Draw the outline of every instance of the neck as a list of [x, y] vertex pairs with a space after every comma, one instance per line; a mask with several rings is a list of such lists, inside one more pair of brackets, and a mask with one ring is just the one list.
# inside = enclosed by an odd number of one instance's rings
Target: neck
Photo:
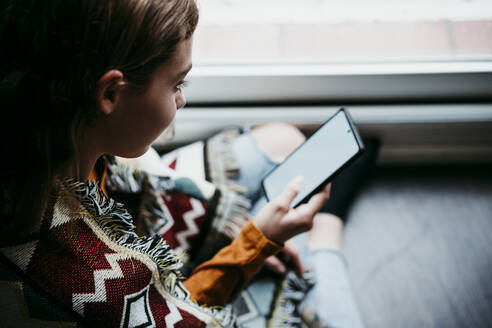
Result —
[[82, 155], [77, 162], [74, 161], [65, 171], [64, 177], [68, 178], [72, 178], [76, 179], [80, 181], [88, 181], [91, 171], [94, 169], [96, 161], [101, 156], [99, 155], [84, 156]]
[[81, 181], [87, 181], [89, 177], [91, 172], [94, 168], [97, 160], [100, 156], [98, 153], [97, 155], [93, 155], [89, 157], [82, 157], [80, 160], [79, 165], [78, 172], [76, 172]]
[[103, 155], [103, 151], [99, 151], [98, 142], [99, 139], [90, 133], [87, 133], [85, 138], [81, 138], [78, 148], [78, 159], [70, 165], [67, 172], [67, 176], [73, 178], [79, 179], [81, 181], [87, 181], [89, 177], [91, 172], [94, 168], [97, 161], [99, 157]]

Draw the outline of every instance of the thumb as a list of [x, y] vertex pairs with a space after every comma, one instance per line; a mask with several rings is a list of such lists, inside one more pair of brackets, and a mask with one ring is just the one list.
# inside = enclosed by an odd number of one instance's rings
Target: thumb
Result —
[[296, 177], [290, 181], [286, 187], [278, 197], [277, 202], [285, 206], [290, 206], [290, 205], [295, 198], [299, 192], [302, 186], [303, 180], [304, 180], [302, 176], [298, 176]]

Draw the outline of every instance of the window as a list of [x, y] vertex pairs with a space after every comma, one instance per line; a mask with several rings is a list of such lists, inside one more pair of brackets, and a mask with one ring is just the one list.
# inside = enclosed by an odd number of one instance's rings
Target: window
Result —
[[201, 16], [195, 39], [194, 61], [198, 64], [295, 64], [338, 62], [453, 60], [488, 59], [492, 57], [492, 0], [435, 0], [431, 1], [385, 0], [202, 0], [200, 4]]
[[379, 136], [384, 145], [380, 159], [382, 163], [404, 163], [491, 162], [492, 136], [492, 0], [219, 0], [201, 0], [201, 18], [194, 40], [194, 64], [186, 94], [190, 106], [177, 114], [175, 144], [185, 143], [208, 136], [226, 127], [282, 120], [295, 124], [309, 132], [342, 105], [350, 110], [362, 134]]
[[492, 0], [436, 0], [432, 1], [380, 0], [202, 0], [200, 4], [201, 18], [194, 40], [194, 68], [191, 73], [191, 84], [187, 92], [189, 104], [280, 103], [298, 103], [337, 104], [358, 103], [448, 101], [490, 101], [492, 86]]

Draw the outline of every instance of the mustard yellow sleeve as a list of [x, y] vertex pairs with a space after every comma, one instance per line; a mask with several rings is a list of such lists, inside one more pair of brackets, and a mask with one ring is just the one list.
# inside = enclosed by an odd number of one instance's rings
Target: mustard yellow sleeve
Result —
[[282, 247], [266, 238], [260, 230], [250, 220], [243, 228], [237, 238], [233, 240], [231, 244], [220, 250], [213, 258], [197, 267], [189, 278], [183, 283], [191, 295], [191, 299], [201, 304], [212, 306], [220, 305], [224, 305], [241, 291], [249, 281], [260, 269], [266, 258], [278, 252]]

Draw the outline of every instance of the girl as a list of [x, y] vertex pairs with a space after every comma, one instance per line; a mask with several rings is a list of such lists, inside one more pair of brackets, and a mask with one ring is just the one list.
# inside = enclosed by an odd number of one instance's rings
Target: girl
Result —
[[[154, 174], [125, 166], [115, 157], [134, 158], [146, 153], [150, 145], [172, 121], [177, 111], [186, 104], [183, 92], [184, 78], [191, 68], [192, 36], [199, 18], [195, 0], [2, 0], [0, 8], [1, 68], [2, 152], [10, 157], [1, 173], [1, 280], [20, 282], [16, 284], [2, 284], [3, 295], [17, 295], [17, 299], [2, 297], [2, 316], [19, 324], [23, 320], [83, 322], [91, 326], [114, 327], [231, 326], [235, 322], [228, 308], [218, 309], [238, 294], [269, 256], [276, 254], [291, 237], [308, 230], [319, 220], [314, 217], [329, 197], [329, 186], [294, 211], [289, 206], [303, 182], [301, 177], [290, 182], [279, 197], [256, 212], [255, 217], [243, 222], [236, 210], [244, 201], [228, 183], [220, 184], [215, 177], [208, 177], [218, 188], [206, 181], [158, 172]], [[236, 238], [212, 258], [198, 266], [187, 280], [180, 272], [181, 259], [171, 248], [174, 239], [187, 244], [186, 234], [168, 228], [180, 220], [189, 224], [193, 219], [202, 232], [194, 241], [207, 245], [216, 230]], [[282, 132], [298, 144], [303, 141], [291, 127], [275, 126], [256, 130], [255, 137], [268, 155], [268, 134]], [[29, 309], [30, 318], [23, 318], [16, 309], [36, 304], [38, 312]], [[279, 155], [284, 156], [293, 149], [284, 141]], [[317, 231], [330, 230], [325, 220]], [[231, 136], [228, 145], [238, 145]]]

